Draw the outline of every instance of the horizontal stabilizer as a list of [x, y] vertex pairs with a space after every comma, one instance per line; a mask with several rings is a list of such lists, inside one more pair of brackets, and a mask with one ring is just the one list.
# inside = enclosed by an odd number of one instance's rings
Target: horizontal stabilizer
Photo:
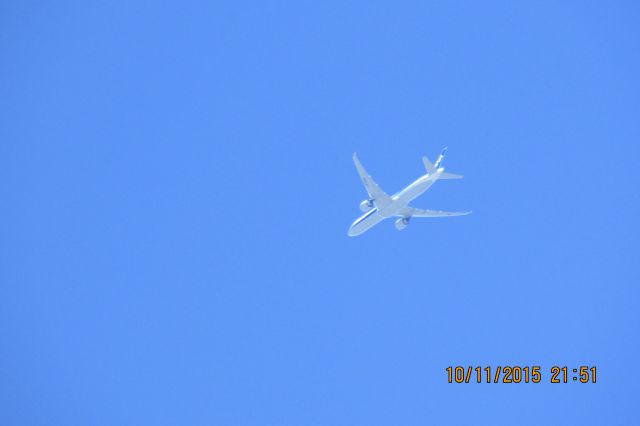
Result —
[[422, 158], [423, 162], [428, 174], [430, 175], [434, 173], [435, 173], [436, 169], [427, 156], [423, 156]]
[[463, 175], [445, 172], [444, 172], [440, 175], [439, 179], [462, 179], [463, 177]]

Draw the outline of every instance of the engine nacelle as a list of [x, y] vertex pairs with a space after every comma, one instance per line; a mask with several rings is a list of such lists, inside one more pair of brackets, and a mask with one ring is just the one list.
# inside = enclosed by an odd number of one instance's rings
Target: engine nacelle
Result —
[[373, 202], [370, 200], [365, 200], [360, 203], [360, 209], [362, 212], [366, 212], [370, 210], [373, 206]]
[[400, 218], [395, 221], [395, 228], [400, 231], [401, 230], [405, 229], [408, 225], [410, 220], [410, 217], [402, 217], [404, 218]]

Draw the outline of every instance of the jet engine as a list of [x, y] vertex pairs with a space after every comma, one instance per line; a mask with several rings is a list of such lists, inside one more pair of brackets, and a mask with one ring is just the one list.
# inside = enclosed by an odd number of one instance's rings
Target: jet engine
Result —
[[410, 217], [402, 217], [404, 218], [400, 218], [395, 221], [395, 228], [400, 231], [401, 230], [402, 230], [408, 226], [410, 219]]
[[362, 212], [366, 212], [370, 210], [373, 206], [373, 202], [370, 200], [365, 200], [360, 203], [360, 209]]

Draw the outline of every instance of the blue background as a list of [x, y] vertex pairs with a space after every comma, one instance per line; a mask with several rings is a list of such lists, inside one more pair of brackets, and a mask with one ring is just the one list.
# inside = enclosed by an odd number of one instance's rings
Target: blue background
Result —
[[[1, 79], [0, 84], [0, 192], [2, 199], [0, 254], [0, 423], [8, 425], [177, 425], [638, 424], [639, 378], [638, 170], [640, 126], [640, 8], [637, 2], [386, 2], [25, 2], [5, 2], [0, 8]], [[466, 179], [440, 182], [413, 204], [420, 208], [475, 211], [469, 217], [415, 220], [401, 233], [387, 220], [357, 239], [345, 235], [366, 195], [350, 159], [354, 150], [384, 190], [393, 194], [424, 172], [420, 156], [435, 158], [443, 146], [450, 146], [445, 166]], [[447, 384], [445, 367], [455, 365], [542, 365], [544, 384]], [[597, 365], [598, 384], [548, 384], [550, 366]]]

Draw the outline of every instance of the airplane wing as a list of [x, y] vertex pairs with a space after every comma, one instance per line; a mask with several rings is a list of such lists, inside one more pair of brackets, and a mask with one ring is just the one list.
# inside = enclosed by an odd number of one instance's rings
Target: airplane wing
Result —
[[410, 207], [406, 207], [401, 210], [400, 214], [405, 217], [441, 217], [456, 216], [467, 215], [471, 213], [471, 211], [463, 212], [451, 212], [432, 210], [427, 210]]
[[353, 158], [354, 163], [370, 198], [370, 199], [382, 204], [391, 202], [390, 197], [386, 194], [366, 171], [360, 162], [355, 152]]

